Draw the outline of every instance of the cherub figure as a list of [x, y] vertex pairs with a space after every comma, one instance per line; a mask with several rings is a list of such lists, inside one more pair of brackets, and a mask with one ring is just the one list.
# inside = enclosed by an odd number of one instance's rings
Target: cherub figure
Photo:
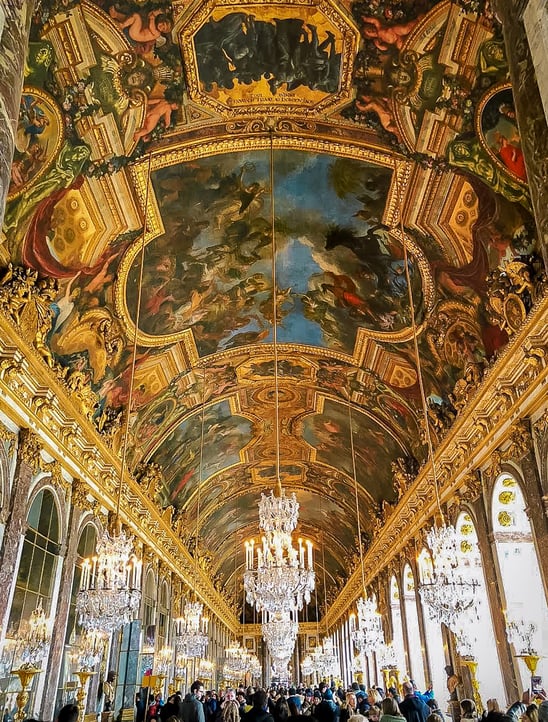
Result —
[[139, 12], [135, 12], [126, 17], [117, 12], [112, 6], [109, 11], [111, 16], [118, 21], [119, 28], [126, 31], [129, 38], [135, 42], [143, 44], [154, 43], [164, 34], [169, 33], [173, 26], [172, 22], [168, 15], [160, 9], [157, 9], [149, 12], [145, 19]]
[[162, 98], [148, 100], [147, 110], [143, 125], [141, 129], [135, 132], [133, 137], [136, 142], [143, 138], [147, 142], [150, 138], [150, 134], [155, 128], [161, 119], [163, 118], [166, 129], [171, 124], [171, 115], [172, 111], [177, 110], [178, 106], [177, 102], [170, 102]]

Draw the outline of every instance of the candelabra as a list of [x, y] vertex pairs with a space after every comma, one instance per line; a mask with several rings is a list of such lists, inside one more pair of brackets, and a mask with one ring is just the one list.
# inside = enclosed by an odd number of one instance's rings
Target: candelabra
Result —
[[23, 722], [27, 716], [25, 710], [29, 700], [29, 694], [32, 682], [36, 674], [40, 673], [42, 670], [30, 667], [23, 667], [11, 671], [11, 674], [18, 677], [21, 685], [21, 689], [16, 696], [16, 712], [14, 716], [14, 722]]
[[529, 620], [518, 619], [507, 622], [507, 636], [509, 641], [514, 647], [516, 651], [516, 658], [523, 660], [532, 677], [535, 673], [540, 657], [538, 650], [536, 635], [537, 635], [537, 626]]
[[18, 669], [11, 670], [11, 674], [20, 678], [21, 690], [16, 697], [16, 705], [17, 711], [14, 717], [14, 722], [21, 722], [26, 717], [25, 708], [29, 699], [29, 691], [35, 675], [41, 672], [40, 665], [48, 651], [51, 637], [51, 625], [44, 612], [41, 599], [30, 617], [28, 621], [22, 621], [15, 639], [15, 651], [14, 658], [19, 655], [21, 662]]
[[76, 695], [76, 702], [79, 709], [79, 714], [78, 718], [80, 722], [83, 722], [85, 715], [87, 692], [87, 685], [89, 678], [93, 675], [93, 671], [86, 669], [80, 669], [74, 673], [79, 681], [79, 686]]

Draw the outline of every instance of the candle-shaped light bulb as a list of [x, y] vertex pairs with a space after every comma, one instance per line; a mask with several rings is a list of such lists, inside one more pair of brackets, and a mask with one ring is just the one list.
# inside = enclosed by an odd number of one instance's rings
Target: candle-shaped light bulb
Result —
[[298, 538], [299, 550], [299, 563], [301, 567], [304, 567], [304, 548], [302, 538]]
[[313, 564], [312, 549], [313, 546], [311, 541], [307, 539], [306, 545], [307, 543], [308, 569], [312, 569]]

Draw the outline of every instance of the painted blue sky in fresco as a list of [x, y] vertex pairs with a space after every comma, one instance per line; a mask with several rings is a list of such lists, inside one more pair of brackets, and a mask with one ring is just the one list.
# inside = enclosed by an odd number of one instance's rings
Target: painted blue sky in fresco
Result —
[[[200, 356], [257, 343], [271, 343], [273, 335], [271, 199], [269, 151], [255, 151], [206, 158], [154, 171], [153, 184], [166, 232], [146, 247], [141, 329], [151, 336], [171, 336], [191, 328]], [[389, 286], [399, 259], [393, 257], [385, 230], [367, 238], [368, 228], [381, 220], [392, 170], [362, 162], [326, 155], [281, 150], [274, 152], [274, 187], [278, 341], [331, 348], [352, 354], [359, 326], [381, 329], [376, 309], [390, 305], [392, 315], [385, 316], [395, 331], [406, 323], [405, 294], [395, 297]], [[338, 242], [326, 250], [326, 237], [333, 226], [346, 227], [355, 235], [351, 242]], [[134, 263], [127, 284], [128, 308], [135, 307], [133, 296], [138, 265]]]

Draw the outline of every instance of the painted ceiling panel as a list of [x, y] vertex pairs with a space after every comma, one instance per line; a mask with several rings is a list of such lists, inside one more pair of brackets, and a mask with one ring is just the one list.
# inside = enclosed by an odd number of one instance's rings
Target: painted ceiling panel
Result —
[[[41, 355], [60, 374], [103, 440], [137, 472], [143, 463], [160, 464], [164, 479], [156, 503], [172, 510], [191, 552], [197, 525], [206, 567], [227, 580], [244, 537], [258, 533], [257, 499], [273, 487], [277, 461], [284, 486], [300, 498], [302, 531], [325, 553], [326, 580], [335, 591], [357, 552], [356, 490], [365, 545], [399, 500], [393, 472], [405, 468], [412, 477], [426, 457], [426, 423], [435, 447], [458, 415], [461, 387], [478, 378], [524, 318], [531, 300], [513, 299], [507, 310], [493, 288], [497, 274], [535, 268], [538, 250], [500, 25], [486, 3], [417, 1], [253, 0], [42, 0], [33, 20], [5, 219], [1, 266], [34, 268], [49, 296]], [[427, 407], [424, 413], [419, 370]]]

